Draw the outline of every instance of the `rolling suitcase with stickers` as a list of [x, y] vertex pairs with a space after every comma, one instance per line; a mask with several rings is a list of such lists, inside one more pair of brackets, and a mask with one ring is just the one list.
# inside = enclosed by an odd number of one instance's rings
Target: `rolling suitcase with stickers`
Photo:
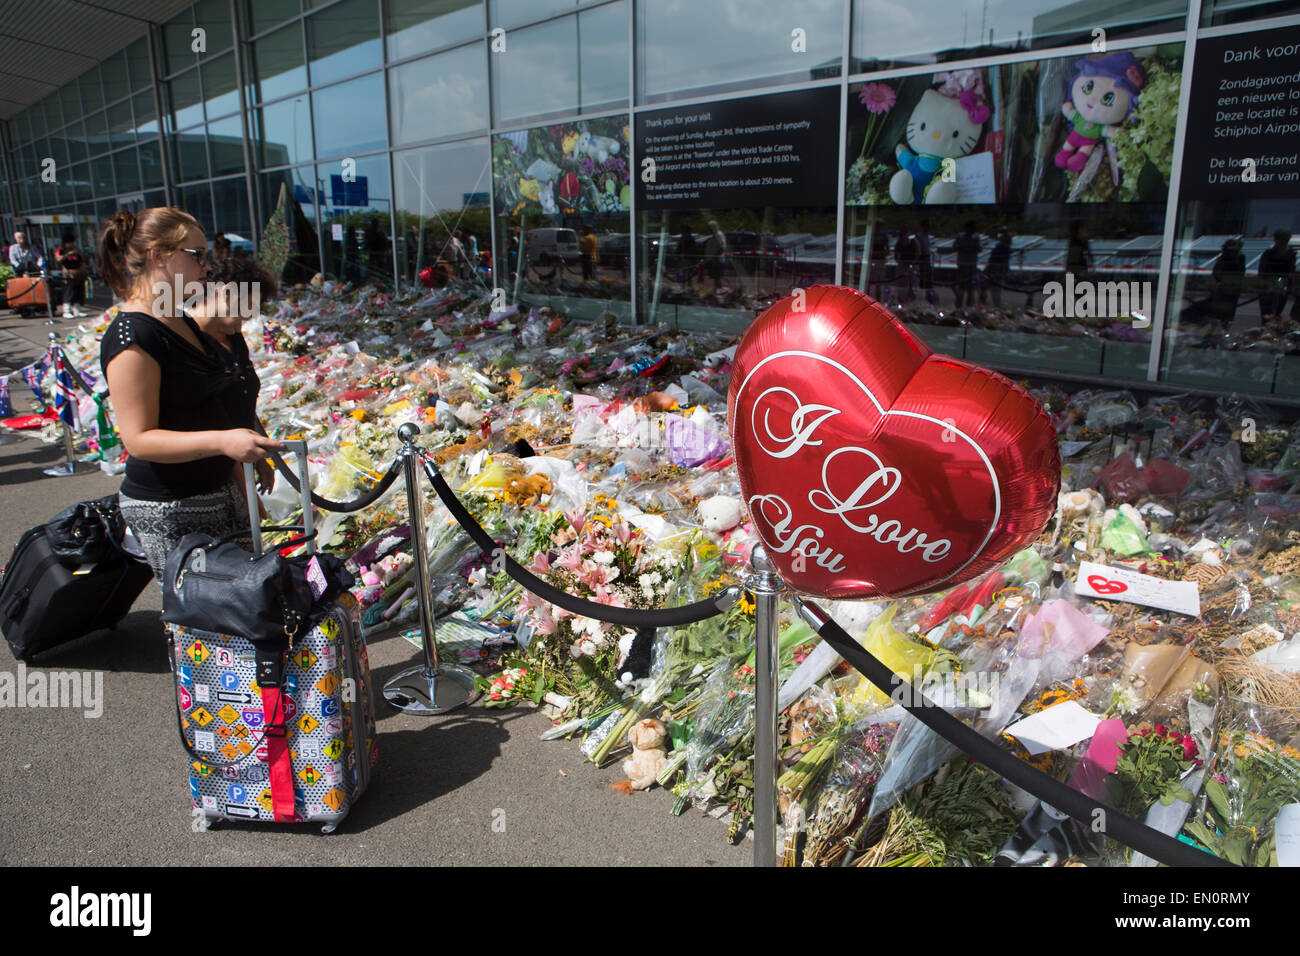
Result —
[[[312, 618], [317, 622], [285, 650], [269, 654], [244, 637], [174, 624], [167, 624], [170, 657], [175, 680], [180, 737], [189, 757], [189, 787], [195, 821], [207, 829], [219, 821], [278, 822], [316, 822], [325, 834], [333, 832], [367, 788], [376, 762], [375, 700], [366, 647], [358, 625], [358, 606], [350, 593], [346, 593]], [[306, 454], [299, 454], [305, 533], [311, 536], [310, 487], [306, 477]], [[249, 466], [245, 465], [250, 516], [259, 514]], [[254, 519], [253, 538], [260, 552], [260, 531]]]

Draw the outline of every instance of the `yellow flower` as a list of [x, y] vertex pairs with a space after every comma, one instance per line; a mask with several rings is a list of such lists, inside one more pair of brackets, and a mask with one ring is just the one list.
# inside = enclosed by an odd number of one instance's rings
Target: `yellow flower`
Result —
[[579, 138], [579, 133], [572, 132], [562, 138], [562, 150], [565, 155], [571, 154]]
[[1280, 752], [1284, 756], [1293, 759], [1300, 759], [1300, 750], [1294, 747], [1288, 745], [1283, 747]]
[[535, 179], [531, 179], [521, 178], [519, 188], [520, 194], [529, 199], [535, 200], [539, 200], [540, 196], [541, 185], [539, 181]]
[[755, 603], [753, 598], [749, 592], [743, 592], [741, 597], [737, 605], [742, 612], [748, 615], [753, 615], [755, 610]]

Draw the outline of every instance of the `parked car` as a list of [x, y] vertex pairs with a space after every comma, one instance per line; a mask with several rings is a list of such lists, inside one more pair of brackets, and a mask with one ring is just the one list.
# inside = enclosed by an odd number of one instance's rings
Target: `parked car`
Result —
[[567, 263], [578, 263], [581, 255], [577, 232], [569, 228], [557, 228], [548, 227], [529, 230], [525, 237], [525, 254], [529, 264], [551, 261], [557, 258]]

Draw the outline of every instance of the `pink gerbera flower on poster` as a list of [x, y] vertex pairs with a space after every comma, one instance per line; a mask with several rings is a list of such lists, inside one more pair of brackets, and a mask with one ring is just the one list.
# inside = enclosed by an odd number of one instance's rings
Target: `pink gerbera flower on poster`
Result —
[[859, 93], [859, 100], [868, 111], [874, 114], [884, 114], [896, 104], [896, 95], [894, 90], [886, 84], [878, 82], [865, 83]]

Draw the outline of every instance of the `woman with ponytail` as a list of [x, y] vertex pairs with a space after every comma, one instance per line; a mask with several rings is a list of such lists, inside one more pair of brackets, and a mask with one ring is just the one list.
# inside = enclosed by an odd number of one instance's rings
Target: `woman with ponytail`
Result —
[[176, 208], [156, 207], [135, 214], [120, 210], [106, 226], [100, 239], [103, 277], [124, 304], [102, 338], [100, 363], [109, 388], [128, 460], [119, 498], [123, 517], [140, 543], [161, 587], [167, 554], [189, 532], [221, 536], [248, 529], [249, 522], [239, 463], [264, 460], [269, 450], [285, 446], [255, 431], [256, 380], [241, 375], [226, 351], [182, 309], [186, 285], [204, 280], [206, 243], [203, 231], [193, 216]]

